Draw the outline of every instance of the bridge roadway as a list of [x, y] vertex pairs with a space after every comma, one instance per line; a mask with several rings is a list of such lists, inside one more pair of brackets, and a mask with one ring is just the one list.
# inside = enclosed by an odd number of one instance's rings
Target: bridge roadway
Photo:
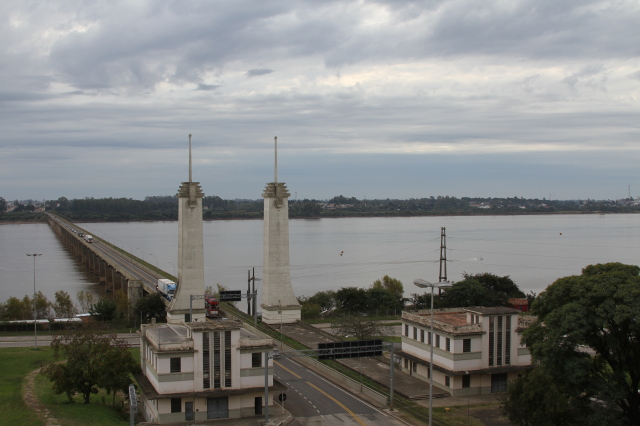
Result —
[[[105, 284], [107, 291], [123, 291], [128, 297], [130, 306], [134, 306], [138, 299], [144, 296], [142, 292], [155, 293], [158, 278], [167, 278], [175, 280], [171, 275], [163, 271], [156, 272], [150, 265], [134, 256], [114, 246], [101, 238], [93, 236], [93, 242], [89, 243], [79, 236], [80, 233], [87, 234], [85, 230], [54, 214], [48, 213], [48, 222], [52, 229], [70, 249], [72, 253], [94, 273], [99, 277], [101, 283]], [[166, 306], [170, 303], [164, 299]]]

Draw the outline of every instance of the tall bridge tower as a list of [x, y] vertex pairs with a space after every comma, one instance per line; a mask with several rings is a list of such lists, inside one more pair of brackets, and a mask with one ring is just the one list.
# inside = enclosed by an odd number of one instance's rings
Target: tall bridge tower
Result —
[[204, 274], [202, 197], [204, 197], [200, 184], [192, 181], [191, 133], [189, 139], [189, 182], [183, 182], [179, 189], [177, 196], [179, 200], [178, 235], [178, 280], [176, 292], [168, 308], [167, 323], [181, 323], [187, 321], [205, 321], [204, 300], [193, 300], [193, 318], [189, 318], [190, 310], [190, 295], [204, 295]]
[[262, 308], [262, 320], [268, 324], [292, 323], [301, 319], [301, 307], [295, 296], [291, 283], [290, 273], [288, 197], [290, 196], [285, 184], [278, 182], [277, 163], [277, 137], [275, 137], [274, 176], [274, 182], [268, 183], [262, 195], [264, 199], [263, 267]]

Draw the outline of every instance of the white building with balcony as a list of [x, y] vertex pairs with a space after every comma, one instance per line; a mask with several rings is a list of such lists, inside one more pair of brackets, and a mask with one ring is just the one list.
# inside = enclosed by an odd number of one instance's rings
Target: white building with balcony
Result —
[[[536, 318], [532, 316], [523, 316], [519, 310], [503, 307], [471, 307], [435, 310], [432, 318], [429, 310], [406, 312], [402, 313], [402, 349], [399, 354], [403, 359], [403, 371], [429, 382], [430, 350], [433, 343], [433, 384], [455, 396], [477, 395], [506, 391], [507, 382], [531, 367], [531, 357], [528, 349], [521, 343], [521, 334]], [[430, 329], [432, 319], [434, 332], [432, 336]]]
[[[242, 328], [241, 321], [223, 320], [174, 324], [143, 325], [141, 331], [141, 363], [142, 373], [136, 376], [140, 389], [140, 408], [147, 422], [174, 423], [193, 421], [201, 423], [207, 420], [259, 416], [264, 415], [265, 366], [265, 353], [273, 350], [273, 340], [262, 339]], [[269, 395], [274, 388], [273, 375], [273, 363], [269, 359], [267, 372]], [[268, 405], [272, 405], [272, 399], [270, 395], [267, 399]]]

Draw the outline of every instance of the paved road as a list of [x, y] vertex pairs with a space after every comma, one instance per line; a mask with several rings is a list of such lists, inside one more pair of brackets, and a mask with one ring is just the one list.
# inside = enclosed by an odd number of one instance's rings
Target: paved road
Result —
[[337, 424], [358, 426], [373, 425], [386, 426], [390, 425], [399, 426], [405, 424], [366, 403], [291, 360], [284, 357], [274, 360], [275, 374], [279, 381], [287, 385], [289, 390], [285, 392], [287, 396], [284, 406], [296, 419], [291, 424], [300, 426], [333, 425]]
[[[20, 335], [22, 336], [0, 336], [0, 348], [19, 347], [32, 347], [34, 344], [34, 336]], [[117, 337], [124, 340], [132, 347], [139, 347], [139, 336], [134, 333], [121, 333], [116, 335]], [[37, 338], [38, 346], [49, 346], [53, 336], [49, 335], [38, 335]]]

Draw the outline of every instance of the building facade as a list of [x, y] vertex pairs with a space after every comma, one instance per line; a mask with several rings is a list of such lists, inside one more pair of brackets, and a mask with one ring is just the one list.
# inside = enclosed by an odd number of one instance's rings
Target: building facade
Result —
[[[241, 321], [226, 320], [195, 322], [179, 324], [159, 324], [143, 325], [141, 331], [141, 361], [142, 373], [136, 376], [140, 389], [140, 408], [147, 422], [168, 423], [191, 421], [202, 422], [208, 420], [260, 416], [264, 416], [265, 376], [265, 353], [273, 350], [273, 340], [262, 339], [242, 328]], [[273, 389], [273, 362], [268, 360], [267, 380], [270, 394]], [[268, 406], [273, 403], [270, 395], [267, 399]]]
[[431, 345], [433, 345], [433, 385], [448, 392], [453, 396], [479, 395], [506, 391], [507, 382], [531, 367], [531, 357], [528, 349], [521, 343], [521, 332], [536, 319], [531, 316], [522, 316], [518, 310], [504, 307], [471, 307], [466, 308], [434, 310], [433, 319], [433, 336], [430, 331], [432, 318], [429, 310], [406, 312], [402, 313], [402, 349], [399, 354], [402, 359], [402, 367], [404, 371], [428, 382], [431, 378], [429, 374]]

